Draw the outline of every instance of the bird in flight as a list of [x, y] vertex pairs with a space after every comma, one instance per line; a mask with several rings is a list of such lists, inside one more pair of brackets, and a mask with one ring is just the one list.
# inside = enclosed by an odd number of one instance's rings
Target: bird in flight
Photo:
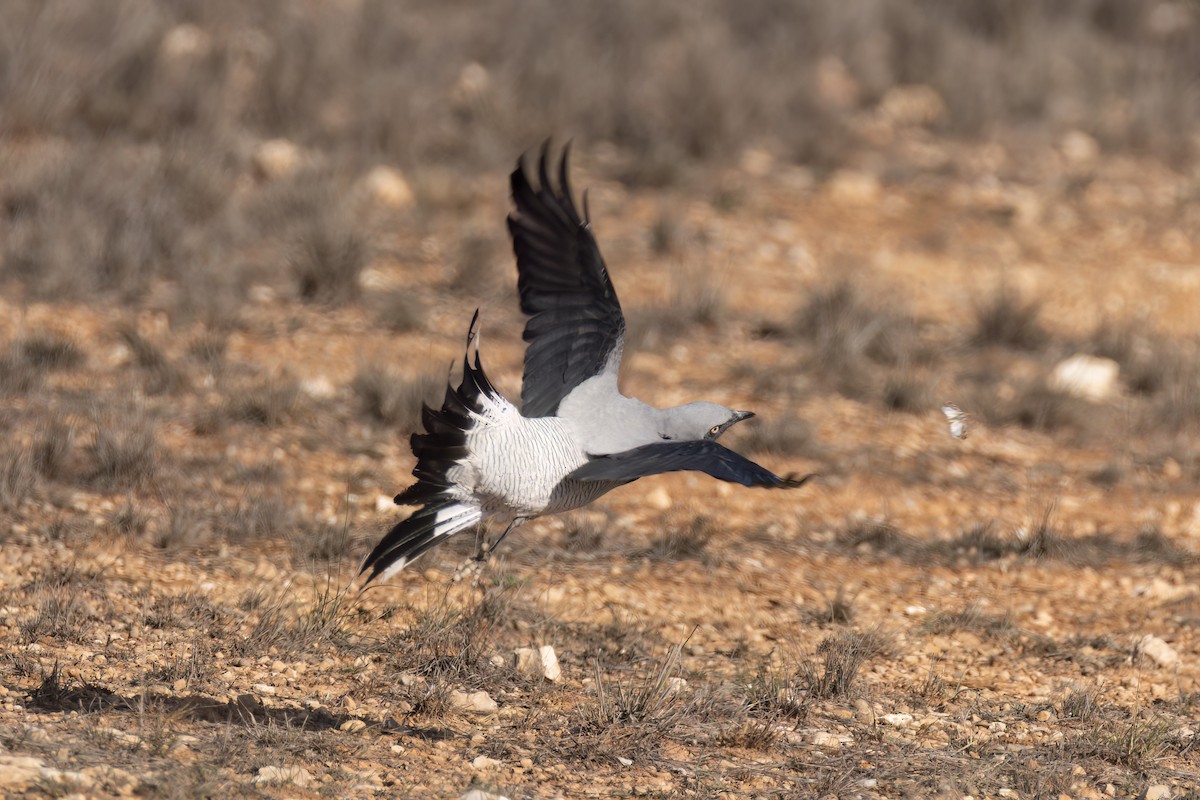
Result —
[[624, 346], [625, 319], [593, 233], [584, 193], [584, 216], [579, 215], [568, 181], [568, 151], [558, 159], [556, 184], [547, 141], [533, 170], [522, 157], [510, 178], [513, 207], [507, 221], [517, 265], [520, 308], [528, 317], [523, 337], [526, 344], [520, 410], [497, 391], [485, 375], [478, 353], [476, 310], [469, 329], [460, 385], [448, 386], [440, 409], [423, 407], [423, 431], [411, 435], [417, 481], [395, 497], [395, 503], [418, 508], [386, 534], [366, 559], [360, 574], [369, 572], [366, 583], [392, 576], [423, 553], [456, 533], [493, 518], [508, 524], [501, 535], [487, 548], [481, 539], [476, 558], [483, 560], [513, 528], [528, 520], [585, 506], [613, 489], [646, 476], [687, 469], [746, 486], [788, 489], [802, 486], [810, 477], [781, 477], [716, 442], [730, 427], [755, 415], [710, 402], [693, 402], [663, 410], [621, 393], [617, 381]]

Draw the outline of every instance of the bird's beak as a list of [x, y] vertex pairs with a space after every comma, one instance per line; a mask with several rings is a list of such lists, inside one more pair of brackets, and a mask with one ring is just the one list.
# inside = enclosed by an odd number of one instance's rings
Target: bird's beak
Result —
[[740, 422], [754, 417], [755, 413], [751, 411], [734, 411], [734, 422]]

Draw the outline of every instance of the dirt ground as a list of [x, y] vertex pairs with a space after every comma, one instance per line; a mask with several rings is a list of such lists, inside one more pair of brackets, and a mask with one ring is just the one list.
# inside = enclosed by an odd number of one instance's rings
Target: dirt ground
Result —
[[[759, 412], [728, 440], [777, 472], [819, 473], [799, 492], [754, 491], [687, 473], [642, 480], [573, 515], [531, 523], [512, 536], [477, 587], [451, 581], [472, 540], [433, 552], [389, 585], [359, 594], [351, 579], [373, 541], [406, 511], [388, 504], [413, 466], [406, 442], [416, 407], [459, 356], [470, 312], [482, 305], [482, 359], [495, 383], [517, 397], [521, 351], [512, 262], [505, 249], [506, 175], [498, 169], [454, 187], [458, 209], [400, 229], [357, 275], [362, 300], [345, 305], [306, 303], [268, 283], [250, 287], [236, 325], [183, 324], [147, 307], [3, 299], [3, 525], [0, 541], [0, 794], [35, 797], [458, 797], [473, 788], [509, 797], [1182, 797], [1200, 794], [1200, 564], [1200, 464], [1194, 442], [1200, 419], [1194, 338], [1200, 306], [1200, 175], [1129, 156], [1100, 157], [1079, 138], [1042, 148], [948, 144], [911, 131], [882, 143], [894, 161], [820, 175], [749, 150], [736, 167], [671, 188], [630, 190], [603, 178], [605, 152], [579, 148], [575, 186], [588, 186], [596, 232], [631, 325], [625, 389], [662, 406], [700, 397]], [[1113, 359], [1121, 377], [1092, 401], [1053, 381], [1053, 367], [1076, 352]], [[513, 667], [517, 648], [551, 646], [562, 672], [555, 682]], [[968, 414], [968, 437], [954, 439], [938, 406], [948, 400]], [[481, 232], [465, 263], [463, 229]]]

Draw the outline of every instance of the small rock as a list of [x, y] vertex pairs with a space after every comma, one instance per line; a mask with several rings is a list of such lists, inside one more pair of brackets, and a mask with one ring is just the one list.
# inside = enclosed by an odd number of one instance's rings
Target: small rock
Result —
[[1019, 798], [1019, 793], [1011, 788], [1000, 788], [997, 793], [1000, 797], [1013, 798]]
[[645, 502], [651, 507], [658, 510], [667, 510], [671, 508], [672, 504], [672, 498], [663, 486], [658, 486], [649, 493], [645, 498]]
[[272, 785], [293, 784], [301, 788], [312, 782], [313, 777], [305, 768], [297, 766], [267, 766], [259, 769], [257, 774], [253, 781], [259, 785]]
[[869, 703], [864, 698], [859, 698], [854, 701], [854, 711], [855, 717], [859, 722], [871, 724], [875, 718], [874, 712]]
[[300, 385], [302, 391], [309, 396], [315, 399], [321, 400], [333, 398], [337, 393], [336, 388], [330, 380], [324, 376], [316, 376], [302, 381]]
[[299, 167], [302, 160], [301, 149], [289, 140], [278, 138], [261, 143], [255, 150], [253, 156], [253, 164], [261, 177], [269, 179], [277, 179], [286, 177], [294, 173]]
[[879, 180], [873, 175], [869, 173], [846, 170], [839, 170], [829, 179], [825, 190], [831, 199], [836, 202], [851, 205], [867, 205], [876, 202], [880, 197], [882, 190]]
[[911, 724], [914, 718], [913, 715], [905, 713], [892, 713], [879, 716], [880, 721], [887, 725], [895, 727], [905, 727]]
[[905, 85], [892, 87], [884, 95], [880, 104], [880, 109], [883, 114], [897, 124], [903, 126], [916, 126], [927, 125], [937, 121], [945, 113], [945, 104], [939, 93], [931, 87], [924, 85]]
[[451, 692], [450, 700], [453, 707], [463, 710], [485, 714], [493, 713], [498, 710], [498, 705], [486, 691], [478, 691], [470, 693], [455, 690]]
[[457, 108], [464, 109], [479, 103], [485, 98], [491, 86], [491, 79], [488, 70], [482, 65], [477, 62], [468, 62], [460, 71], [458, 78], [451, 92], [451, 101]]
[[0, 786], [9, 787], [19, 787], [43, 779], [43, 774], [46, 769], [42, 759], [25, 756], [0, 756]]
[[1120, 369], [1119, 365], [1115, 360], [1082, 354], [1076, 354], [1058, 363], [1050, 375], [1049, 383], [1051, 388], [1072, 396], [1094, 401], [1106, 399], [1115, 393]]
[[673, 694], [681, 692], [687, 689], [688, 685], [687, 680], [681, 677], [670, 677], [667, 682], [667, 689], [669, 694]]
[[197, 26], [190, 24], [182, 24], [172, 28], [164, 35], [160, 46], [161, 52], [167, 59], [174, 60], [190, 59], [204, 54], [210, 49], [210, 40], [207, 34]]
[[1161, 784], [1149, 785], [1141, 796], [1143, 800], [1169, 800], [1171, 793], [1170, 787]]
[[1077, 130], [1066, 133], [1062, 140], [1060, 148], [1067, 161], [1074, 165], [1085, 165], [1094, 162], [1100, 154], [1100, 149], [1096, 140], [1086, 133]]
[[544, 645], [539, 648], [518, 648], [514, 654], [514, 662], [516, 670], [522, 674], [554, 682], [561, 678], [561, 671], [554, 648], [548, 645]]
[[350, 733], [358, 732], [366, 728], [366, 722], [360, 719], [348, 719], [339, 726], [339, 731]]
[[478, 789], [472, 789], [460, 796], [459, 800], [510, 800], [507, 796], [491, 793]]
[[622, 757], [618, 756], [617, 761], [622, 765], [628, 767], [633, 765], [633, 760], [626, 757]]
[[1169, 667], [1177, 665], [1180, 660], [1177, 652], [1163, 640], [1151, 634], [1146, 634], [1138, 644], [1136, 652], [1149, 658], [1161, 667]]
[[486, 770], [499, 768], [503, 766], [502, 762], [484, 755], [478, 755], [472, 762], [472, 767], [477, 770]]
[[252, 685], [252, 690], [261, 695], [272, 695], [276, 694], [276, 687], [263, 683], [257, 683]]
[[808, 741], [813, 745], [820, 747], [839, 747], [853, 743], [853, 737], [845, 734], [837, 734], [824, 731], [813, 731], [808, 736]]
[[415, 201], [415, 195], [408, 182], [398, 170], [381, 164], [370, 170], [362, 180], [362, 186], [368, 196], [378, 205], [393, 209], [400, 210], [411, 207]]

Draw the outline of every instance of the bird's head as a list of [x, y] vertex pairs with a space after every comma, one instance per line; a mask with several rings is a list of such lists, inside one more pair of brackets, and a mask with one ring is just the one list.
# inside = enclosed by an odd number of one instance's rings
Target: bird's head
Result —
[[701, 440], [715, 440], [736, 423], [753, 417], [755, 413], [748, 411], [736, 411], [715, 403], [707, 402], [695, 402], [664, 410], [660, 436], [664, 439], [684, 441]]

